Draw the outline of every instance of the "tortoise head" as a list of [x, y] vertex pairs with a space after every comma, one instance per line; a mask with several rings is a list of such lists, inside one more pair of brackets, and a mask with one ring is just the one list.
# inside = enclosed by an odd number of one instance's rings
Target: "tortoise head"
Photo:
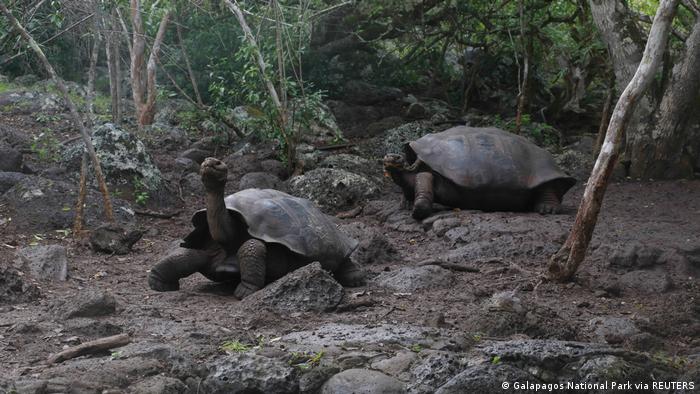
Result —
[[383, 161], [384, 170], [385, 174], [387, 174], [392, 171], [400, 171], [406, 168], [406, 161], [404, 156], [400, 154], [395, 154], [391, 153], [384, 156]]

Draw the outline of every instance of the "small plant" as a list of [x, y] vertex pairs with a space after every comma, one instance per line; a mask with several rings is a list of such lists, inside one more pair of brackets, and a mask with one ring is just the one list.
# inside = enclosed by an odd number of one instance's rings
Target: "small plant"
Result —
[[51, 122], [56, 122], [61, 120], [61, 116], [54, 114], [55, 115], [41, 113], [36, 116], [35, 120], [40, 123], [45, 124]]
[[419, 344], [415, 344], [410, 347], [410, 349], [411, 351], [417, 353], [421, 352], [423, 350], [423, 346]]
[[233, 340], [229, 341], [225, 341], [220, 347], [221, 350], [230, 353], [241, 353], [250, 350], [250, 346], [242, 343], [237, 340]]
[[110, 359], [113, 360], [121, 359], [123, 356], [122, 352], [120, 351], [115, 351], [110, 354]]
[[491, 360], [491, 364], [496, 365], [500, 364], [501, 360], [501, 357], [499, 356], [493, 356], [493, 358]]
[[150, 194], [148, 193], [147, 189], [140, 178], [134, 177], [133, 181], [134, 183], [134, 199], [137, 204], [142, 206], [146, 204], [150, 198]]
[[57, 162], [60, 157], [60, 142], [54, 135], [51, 129], [45, 128], [38, 136], [34, 136], [29, 148], [38, 155], [39, 160], [44, 161]]
[[307, 353], [293, 352], [292, 357], [289, 362], [289, 365], [293, 366], [302, 370], [307, 370], [315, 367], [319, 365], [325, 353], [322, 351], [314, 353]]

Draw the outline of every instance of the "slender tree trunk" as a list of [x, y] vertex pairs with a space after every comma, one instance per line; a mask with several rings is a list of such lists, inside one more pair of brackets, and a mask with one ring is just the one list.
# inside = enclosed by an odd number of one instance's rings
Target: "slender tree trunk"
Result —
[[105, 32], [106, 42], [106, 54], [110, 85], [110, 91], [112, 122], [118, 125], [121, 121], [121, 99], [119, 69], [119, 42], [118, 35], [115, 31], [116, 27], [116, 16], [112, 15], [110, 19], [110, 23], [104, 23], [105, 26], [109, 26], [109, 31]]
[[528, 35], [526, 36], [524, 13], [524, 0], [520, 0], [519, 3], [520, 29], [520, 39], [523, 49], [523, 63], [522, 80], [517, 99], [517, 106], [515, 124], [515, 134], [521, 134], [522, 118], [526, 109], [528, 96], [530, 73], [530, 56], [532, 44], [532, 38]]
[[197, 102], [200, 107], [204, 106], [197, 83], [194, 72], [193, 71], [191, 65], [182, 36], [180, 23], [176, 23], [176, 29], [178, 41], [181, 51], [187, 70]]
[[88, 131], [83, 123], [83, 121], [69, 95], [66, 86], [56, 73], [54, 69], [37, 43], [21, 25], [7, 8], [3, 0], [0, 0], [0, 9], [14, 28], [29, 45], [39, 58], [48, 73], [56, 84], [63, 97], [68, 107], [76, 127], [79, 129], [82, 137], [86, 146], [87, 152], [92, 160], [98, 184], [103, 196], [103, 200], [105, 216], [109, 221], [113, 221], [113, 213], [111, 201], [104, 177], [102, 171], [100, 163], [97, 157]]
[[167, 11], [161, 20], [160, 25], [152, 46], [146, 70], [147, 92], [147, 96], [138, 119], [138, 122], [141, 126], [153, 123], [156, 111], [156, 103], [157, 91], [156, 80], [157, 60], [159, 55], [160, 47], [163, 41], [169, 20], [171, 16], [171, 11]]
[[606, 131], [608, 127], [610, 119], [610, 111], [615, 93], [615, 80], [614, 73], [610, 72], [609, 80], [606, 95], [606, 97], [603, 108], [598, 132], [594, 148], [592, 154], [595, 157], [597, 157], [599, 153], [605, 137]]
[[96, 15], [94, 20], [95, 22], [93, 44], [90, 60], [87, 89], [87, 105], [91, 123], [94, 116], [95, 87], [96, 69], [101, 41], [101, 33], [100, 18]]
[[623, 132], [628, 125], [635, 107], [651, 83], [662, 59], [675, 13], [680, 0], [662, 0], [655, 16], [643, 56], [635, 74], [620, 97], [614, 111], [607, 131], [605, 140], [587, 185], [572, 229], [563, 247], [551, 258], [546, 275], [550, 279], [561, 282], [571, 280], [584, 258], [593, 233], [606, 189], [618, 155], [618, 148]]

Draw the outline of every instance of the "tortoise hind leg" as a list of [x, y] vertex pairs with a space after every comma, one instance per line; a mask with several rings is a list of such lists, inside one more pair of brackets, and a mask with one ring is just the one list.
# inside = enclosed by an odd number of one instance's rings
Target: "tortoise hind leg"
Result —
[[556, 193], [552, 187], [542, 187], [539, 191], [536, 197], [534, 208], [535, 211], [541, 214], [553, 214], [561, 212], [561, 201]]
[[179, 248], [175, 252], [171, 253], [153, 267], [150, 271], [148, 279], [149, 287], [154, 290], [162, 292], [179, 290], [179, 279], [201, 271], [210, 263], [210, 256], [206, 251], [191, 249]]
[[412, 215], [414, 219], [421, 220], [429, 216], [432, 211], [432, 205], [434, 196], [433, 191], [433, 174], [429, 172], [421, 172], [415, 175], [415, 195]]
[[348, 259], [342, 263], [336, 272], [334, 272], [334, 275], [340, 284], [345, 287], [356, 287], [361, 286], [365, 284], [365, 273], [357, 264], [353, 262]]
[[265, 286], [267, 249], [265, 243], [256, 239], [250, 239], [242, 244], [238, 251], [237, 255], [240, 267], [241, 282], [235, 290], [234, 295], [237, 299], [242, 299], [259, 290]]

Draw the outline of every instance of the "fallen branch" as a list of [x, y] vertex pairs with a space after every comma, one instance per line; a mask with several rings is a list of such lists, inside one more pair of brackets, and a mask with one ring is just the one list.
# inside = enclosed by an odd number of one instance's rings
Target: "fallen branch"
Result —
[[366, 299], [356, 302], [352, 302], [345, 304], [340, 305], [336, 308], [335, 312], [346, 312], [354, 310], [361, 307], [370, 307], [375, 305], [378, 303], [373, 299]]
[[180, 214], [183, 211], [179, 210], [168, 213], [159, 212], [147, 210], [139, 210], [138, 209], [134, 210], [134, 212], [139, 215], [157, 218], [168, 219], [169, 219]]
[[131, 342], [131, 337], [127, 334], [114, 335], [83, 343], [74, 347], [69, 348], [48, 357], [47, 362], [49, 364], [59, 363], [70, 359], [85, 355], [92, 354], [112, 349], [113, 348], [125, 346]]
[[471, 266], [467, 266], [462, 264], [444, 261], [436, 259], [427, 259], [419, 262], [418, 266], [436, 265], [441, 267], [447, 269], [460, 272], [480, 272], [479, 268]]

